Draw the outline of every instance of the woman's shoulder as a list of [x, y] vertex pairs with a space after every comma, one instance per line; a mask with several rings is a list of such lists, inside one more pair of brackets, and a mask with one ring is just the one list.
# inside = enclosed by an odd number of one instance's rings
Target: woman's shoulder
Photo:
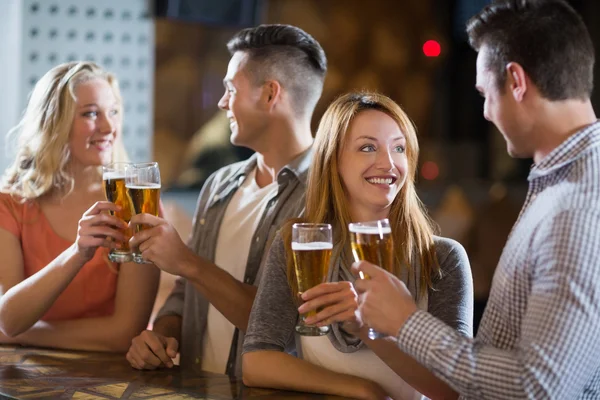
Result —
[[4, 192], [0, 192], [0, 213], [5, 214], [9, 214], [22, 216], [28, 209], [34, 206], [34, 202], [25, 200], [19, 197], [9, 193]]
[[448, 265], [452, 266], [456, 266], [457, 263], [464, 264], [468, 267], [469, 265], [467, 254], [463, 246], [455, 240], [445, 237], [433, 235], [434, 243], [438, 260], [442, 269], [443, 270], [447, 269]]

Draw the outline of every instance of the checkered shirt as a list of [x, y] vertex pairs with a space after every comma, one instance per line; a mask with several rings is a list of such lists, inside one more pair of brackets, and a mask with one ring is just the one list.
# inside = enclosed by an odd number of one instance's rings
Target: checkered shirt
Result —
[[463, 337], [434, 317], [420, 310], [411, 316], [398, 335], [398, 346], [412, 356], [460, 393], [463, 399], [600, 399], [600, 121], [574, 134], [530, 170], [529, 189], [525, 203], [508, 239], [495, 273], [489, 300], [476, 338]]

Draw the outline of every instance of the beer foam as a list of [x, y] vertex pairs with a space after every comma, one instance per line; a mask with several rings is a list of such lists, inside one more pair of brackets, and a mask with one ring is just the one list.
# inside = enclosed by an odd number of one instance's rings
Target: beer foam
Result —
[[363, 234], [379, 235], [382, 234], [391, 234], [391, 227], [368, 226], [353, 224], [349, 226], [349, 231], [354, 233]]
[[115, 171], [109, 171], [103, 173], [103, 180], [108, 180], [125, 179], [126, 177], [124, 173]]
[[126, 188], [131, 189], [161, 189], [161, 185], [159, 184], [135, 184], [126, 184]]
[[320, 250], [331, 250], [333, 246], [332, 243], [326, 242], [318, 242], [304, 243], [292, 242], [292, 250], [297, 251]]

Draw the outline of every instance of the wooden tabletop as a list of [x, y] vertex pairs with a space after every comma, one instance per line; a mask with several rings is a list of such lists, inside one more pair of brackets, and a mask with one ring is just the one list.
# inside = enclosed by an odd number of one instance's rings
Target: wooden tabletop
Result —
[[137, 371], [130, 366], [123, 355], [115, 354], [52, 350], [14, 346], [0, 346], [0, 398], [29, 399], [75, 399], [84, 400], [117, 399], [201, 399], [220, 400], [243, 399], [318, 399], [325, 400], [342, 399], [339, 397], [261, 389], [246, 388], [241, 381], [224, 375], [198, 371], [182, 371], [177, 365], [170, 369], [163, 369], [152, 371]]

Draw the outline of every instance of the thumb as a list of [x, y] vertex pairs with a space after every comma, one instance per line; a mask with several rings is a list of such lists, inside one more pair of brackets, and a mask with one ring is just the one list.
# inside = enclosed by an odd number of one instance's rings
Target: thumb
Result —
[[178, 342], [175, 338], [171, 337], [167, 337], [166, 339], [165, 337], [166, 351], [167, 355], [172, 358], [176, 357], [178, 350]]
[[370, 263], [366, 261], [355, 262], [352, 266], [352, 272], [357, 275], [364, 279], [372, 279], [380, 274], [381, 269], [375, 265]]

